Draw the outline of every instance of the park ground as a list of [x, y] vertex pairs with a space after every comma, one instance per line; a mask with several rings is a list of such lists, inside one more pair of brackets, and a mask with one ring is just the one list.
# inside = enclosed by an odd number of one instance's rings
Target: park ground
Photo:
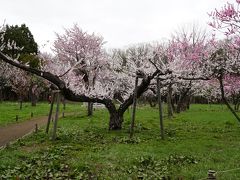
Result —
[[[67, 116], [59, 120], [57, 135], [57, 140], [53, 142], [51, 139], [51, 133], [45, 134], [44, 127], [37, 132], [27, 136], [6, 147], [0, 151], [0, 179], [110, 179], [159, 179], [163, 178], [180, 179], [202, 179], [207, 177], [207, 173], [209, 169], [215, 170], [218, 179], [231, 179], [235, 180], [240, 178], [240, 132], [239, 124], [225, 106], [221, 105], [191, 105], [190, 109], [185, 112], [178, 114], [172, 119], [168, 119], [164, 116], [165, 134], [165, 140], [160, 139], [159, 120], [158, 109], [145, 106], [138, 106], [136, 116], [135, 133], [133, 138], [129, 140], [129, 130], [131, 111], [125, 113], [125, 120], [123, 124], [123, 129], [118, 131], [108, 131], [108, 114], [106, 109], [96, 109], [92, 117], [86, 117], [86, 108], [77, 104], [68, 104], [67, 111], [76, 113]], [[6, 127], [10, 124], [15, 123], [14, 118], [19, 111], [16, 104], [12, 103], [2, 103], [0, 106], [1, 113], [0, 118], [0, 126]], [[36, 116], [46, 115], [49, 107], [48, 104], [43, 103], [34, 108]], [[21, 121], [29, 120], [29, 113], [34, 110], [26, 104], [26, 116], [21, 119]]]

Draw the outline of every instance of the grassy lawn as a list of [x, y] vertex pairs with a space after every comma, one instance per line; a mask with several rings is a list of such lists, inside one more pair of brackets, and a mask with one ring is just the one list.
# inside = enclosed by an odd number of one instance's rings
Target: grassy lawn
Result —
[[129, 127], [131, 114], [126, 112], [122, 131], [108, 131], [108, 115], [105, 109], [99, 109], [94, 111], [94, 115], [90, 118], [86, 116], [86, 112], [82, 110], [79, 114], [73, 115], [60, 119], [58, 129], [58, 138], [54, 143], [50, 139], [50, 135], [46, 135], [43, 130], [36, 134], [35, 133], [0, 151], [0, 179], [9, 179], [17, 177], [21, 179], [133, 179], [158, 179], [170, 177], [173, 179], [199, 179], [207, 177], [207, 170], [212, 169], [218, 172], [217, 175], [218, 179], [240, 179], [240, 169], [226, 172], [221, 171], [240, 168], [240, 130], [239, 125], [232, 115], [224, 106], [218, 105], [192, 105], [190, 110], [175, 116], [172, 120], [165, 119], [165, 140], [160, 140], [158, 109], [146, 107], [138, 107], [136, 118], [136, 124], [134, 138], [129, 140]]
[[[0, 126], [4, 126], [9, 124], [16, 123], [16, 116], [18, 116], [18, 122], [20, 122], [31, 119], [31, 113], [33, 113], [33, 117], [45, 116], [48, 115], [49, 110], [50, 108], [50, 104], [43, 102], [37, 103], [37, 106], [35, 107], [31, 106], [31, 104], [32, 103], [28, 102], [23, 103], [23, 107], [22, 110], [20, 110], [18, 102], [3, 102], [5, 103], [0, 103]], [[78, 108], [79, 110], [79, 105], [72, 103], [67, 103], [65, 112], [67, 113], [68, 112], [77, 111]], [[61, 103], [60, 109], [61, 113], [63, 109], [63, 106]]]

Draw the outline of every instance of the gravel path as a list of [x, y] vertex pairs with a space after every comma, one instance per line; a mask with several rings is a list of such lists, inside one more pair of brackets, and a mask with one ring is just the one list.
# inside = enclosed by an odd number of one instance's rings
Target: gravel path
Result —
[[38, 126], [38, 128], [46, 124], [47, 122], [48, 117], [46, 115], [45, 117], [35, 118], [34, 118], [31, 120], [26, 121], [19, 123], [14, 124], [3, 127], [0, 127], [0, 147], [4, 146], [12, 141], [16, 140], [20, 138], [34, 130], [35, 130], [36, 123]]

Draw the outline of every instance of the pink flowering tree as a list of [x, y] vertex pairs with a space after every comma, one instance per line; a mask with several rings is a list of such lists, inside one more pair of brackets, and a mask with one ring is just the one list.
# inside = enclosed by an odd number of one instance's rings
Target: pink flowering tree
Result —
[[234, 110], [237, 111], [239, 110], [240, 100], [240, 77], [235, 75], [227, 75], [226, 77], [225, 75], [224, 83], [225, 81], [224, 87], [226, 95], [226, 97], [230, 98], [231, 99], [233, 104], [234, 104]]
[[215, 74], [215, 78], [218, 79], [220, 85], [221, 95], [222, 98], [225, 103], [238, 120], [239, 122], [240, 119], [228, 102], [227, 97], [228, 93], [233, 91], [233, 90], [234, 86], [230, 86], [231, 82], [235, 81], [235, 77], [240, 75], [240, 70], [239, 72], [240, 66], [239, 56], [240, 50], [240, 38], [239, 34], [240, 30], [240, 12], [239, 7], [240, 1], [236, 0], [233, 4], [229, 3], [225, 4], [219, 11], [217, 9], [209, 14], [212, 20], [209, 24], [215, 30], [224, 33], [226, 40], [222, 42], [220, 47], [218, 47], [218, 50], [213, 54], [211, 59], [212, 61], [210, 66], [212, 70], [213, 70]]
[[[169, 69], [172, 73], [167, 76], [163, 83], [167, 85], [167, 91], [168, 111], [169, 116], [172, 116], [172, 109], [178, 113], [183, 110], [189, 107], [190, 99], [193, 94], [198, 86], [200, 80], [204, 80], [209, 79], [209, 73], [203, 73], [204, 69], [203, 63], [209, 56], [209, 40], [205, 32], [193, 25], [191, 29], [183, 29], [175, 33], [165, 48], [165, 52], [166, 62], [164, 66]], [[175, 108], [173, 101], [173, 94], [175, 97], [175, 101], [177, 106]]]
[[234, 4], [229, 3], [225, 4], [220, 10], [216, 9], [213, 12], [209, 13], [209, 15], [212, 19], [212, 21], [208, 23], [211, 26], [216, 30], [221, 32], [228, 36], [239, 34], [240, 30], [239, 21], [240, 23], [240, 14], [239, 7], [240, 1], [238, 0], [236, 0]]

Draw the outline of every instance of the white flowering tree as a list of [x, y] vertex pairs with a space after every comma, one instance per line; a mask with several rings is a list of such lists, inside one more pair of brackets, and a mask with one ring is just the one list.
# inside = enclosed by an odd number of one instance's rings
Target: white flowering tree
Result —
[[[136, 76], [136, 72], [140, 73], [142, 77], [141, 82], [138, 84], [137, 91], [138, 98], [142, 93], [146, 91], [152, 79], [159, 74], [165, 74], [151, 64], [149, 60], [153, 58], [155, 54], [144, 54], [144, 56], [131, 58], [131, 63], [127, 66], [122, 66], [123, 62], [108, 55], [103, 48], [103, 38], [94, 34], [90, 34], [83, 31], [76, 25], [70, 29], [66, 29], [63, 35], [58, 34], [53, 48], [54, 56], [50, 56], [45, 54], [42, 55], [45, 61], [42, 70], [35, 69], [19, 63], [11, 58], [0, 52], [0, 59], [14, 66], [42, 77], [55, 84], [62, 92], [66, 99], [74, 101], [100, 103], [105, 105], [110, 115], [109, 125], [109, 129], [121, 129], [123, 120], [123, 115], [133, 101], [134, 80]], [[118, 109], [114, 104], [113, 100], [116, 93], [119, 93], [123, 100]]]
[[7, 86], [9, 86], [9, 76], [8, 78], [9, 74], [9, 69], [7, 68], [8, 66], [8, 64], [4, 62], [0, 62], [0, 102], [2, 101], [3, 97], [3, 89]]

